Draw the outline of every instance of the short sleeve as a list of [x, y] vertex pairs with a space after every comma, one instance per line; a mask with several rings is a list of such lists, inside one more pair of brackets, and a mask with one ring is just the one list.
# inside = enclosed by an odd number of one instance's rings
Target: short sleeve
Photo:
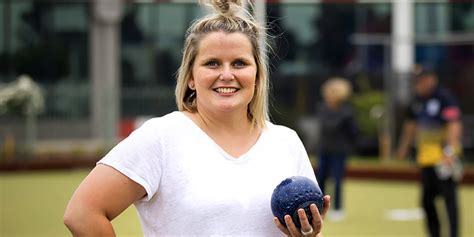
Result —
[[449, 122], [450, 121], [456, 121], [460, 119], [461, 117], [461, 112], [456, 100], [454, 98], [449, 92], [445, 91], [443, 91], [441, 95], [442, 97], [443, 105], [441, 113], [442, 119]]
[[105, 164], [115, 169], [143, 187], [146, 191], [147, 195], [144, 199], [144, 201], [150, 200], [154, 195], [158, 188], [163, 170], [163, 147], [163, 143], [160, 134], [159, 126], [156, 125], [159, 119], [153, 119], [146, 122], [117, 145], [104, 157], [97, 164]]

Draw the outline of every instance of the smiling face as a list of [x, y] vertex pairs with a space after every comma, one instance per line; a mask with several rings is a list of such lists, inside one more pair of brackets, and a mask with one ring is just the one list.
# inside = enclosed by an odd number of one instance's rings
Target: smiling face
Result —
[[247, 116], [248, 106], [254, 95], [257, 71], [257, 68], [250, 40], [244, 34], [240, 33], [210, 32], [200, 40], [197, 54], [192, 69], [192, 76], [188, 83], [189, 88], [196, 90], [197, 106], [199, 112], [209, 112], [213, 113], [228, 112], [234, 112], [243, 113]]

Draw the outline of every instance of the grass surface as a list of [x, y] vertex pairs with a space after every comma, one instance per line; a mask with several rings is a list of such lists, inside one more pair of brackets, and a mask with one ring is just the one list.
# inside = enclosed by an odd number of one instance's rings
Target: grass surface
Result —
[[[63, 236], [70, 236], [62, 222], [62, 216], [66, 205], [74, 190], [87, 174], [87, 170], [70, 171], [24, 172], [0, 174], [0, 236], [10, 237]], [[346, 184], [344, 204], [346, 208], [347, 218], [340, 222], [332, 222], [328, 219], [325, 223], [324, 232], [326, 237], [354, 237], [389, 236], [420, 237], [424, 236], [423, 222], [419, 220], [405, 221], [394, 221], [384, 218], [388, 210], [395, 209], [413, 209], [418, 207], [418, 194], [417, 183], [387, 182], [348, 180]], [[461, 186], [460, 193], [462, 220], [462, 237], [474, 237], [474, 229], [472, 225], [474, 218], [474, 186]], [[142, 236], [137, 216], [134, 208], [130, 207], [113, 222], [118, 236]]]

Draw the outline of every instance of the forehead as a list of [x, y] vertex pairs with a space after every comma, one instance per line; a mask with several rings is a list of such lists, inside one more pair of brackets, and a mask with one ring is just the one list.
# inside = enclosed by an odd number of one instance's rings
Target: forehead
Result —
[[430, 74], [424, 74], [426, 75], [417, 76], [419, 77], [415, 78], [414, 83], [417, 84], [421, 82], [423, 82], [431, 80], [435, 78], [434, 75]]
[[198, 47], [198, 56], [211, 56], [240, 55], [242, 56], [248, 54], [253, 55], [253, 50], [251, 42], [245, 34], [238, 32], [229, 33], [223, 32], [212, 32], [205, 35], [200, 41]]

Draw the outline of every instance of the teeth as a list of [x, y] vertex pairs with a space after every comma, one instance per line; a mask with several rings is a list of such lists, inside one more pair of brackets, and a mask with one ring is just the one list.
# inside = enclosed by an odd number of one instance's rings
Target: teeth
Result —
[[233, 93], [238, 89], [234, 88], [218, 88], [215, 90], [219, 93]]

